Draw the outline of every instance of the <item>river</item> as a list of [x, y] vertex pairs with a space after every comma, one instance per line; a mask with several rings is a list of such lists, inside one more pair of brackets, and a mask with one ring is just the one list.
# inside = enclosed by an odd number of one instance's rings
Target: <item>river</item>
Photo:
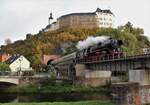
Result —
[[50, 93], [45, 93], [29, 94], [10, 94], [4, 93], [2, 94], [1, 92], [0, 97], [0, 103], [13, 102], [52, 102], [56, 101], [58, 102], [62, 101], [60, 102], [65, 101], [74, 101], [89, 100], [108, 100], [109, 98], [105, 95], [101, 93], [52, 93], [54, 94]]

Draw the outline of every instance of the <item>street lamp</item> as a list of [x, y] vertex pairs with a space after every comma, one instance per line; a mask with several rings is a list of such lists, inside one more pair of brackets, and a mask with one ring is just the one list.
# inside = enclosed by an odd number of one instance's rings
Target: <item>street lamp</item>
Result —
[[21, 62], [23, 59], [21, 56], [19, 59], [20, 64], [19, 67], [19, 75], [21, 75]]

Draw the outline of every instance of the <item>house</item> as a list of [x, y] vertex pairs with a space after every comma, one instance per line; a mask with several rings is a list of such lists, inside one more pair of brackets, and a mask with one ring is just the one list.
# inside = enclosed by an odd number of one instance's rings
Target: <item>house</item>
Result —
[[11, 56], [9, 54], [0, 54], [0, 62], [4, 62]]
[[30, 66], [30, 61], [26, 59], [23, 55], [15, 55], [11, 56], [8, 60], [5, 61], [9, 66], [12, 72], [17, 72], [30, 71], [32, 70]]

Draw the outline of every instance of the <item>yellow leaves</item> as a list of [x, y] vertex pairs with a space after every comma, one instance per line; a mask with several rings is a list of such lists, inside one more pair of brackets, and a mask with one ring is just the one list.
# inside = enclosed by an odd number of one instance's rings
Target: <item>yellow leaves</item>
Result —
[[[53, 31], [42, 33], [35, 35], [30, 38], [23, 41], [18, 41], [12, 44], [6, 46], [2, 48], [5, 51], [11, 54], [12, 53], [14, 54], [19, 52], [20, 53], [26, 55], [26, 57], [27, 57], [32, 60], [32, 63], [39, 63], [39, 60], [42, 54], [54, 54], [57, 52], [53, 49], [60, 48], [60, 45], [64, 42], [73, 42], [74, 44], [80, 40], [83, 40], [92, 35], [96, 36], [105, 35], [109, 35], [114, 38], [123, 40], [124, 43], [123, 48], [126, 51], [131, 52], [132, 49], [141, 47], [147, 44], [148, 45], [149, 43], [146, 37], [138, 35], [133, 34], [136, 33], [142, 33], [142, 30], [140, 29], [136, 29], [136, 31], [133, 27], [133, 33], [122, 31], [121, 32], [121, 28], [114, 29], [112, 28], [95, 28], [91, 29], [81, 28], [76, 28], [72, 29], [68, 29]], [[66, 50], [76, 49], [75, 48], [75, 44], [74, 47], [72, 47]], [[75, 50], [71, 50], [73, 51]]]

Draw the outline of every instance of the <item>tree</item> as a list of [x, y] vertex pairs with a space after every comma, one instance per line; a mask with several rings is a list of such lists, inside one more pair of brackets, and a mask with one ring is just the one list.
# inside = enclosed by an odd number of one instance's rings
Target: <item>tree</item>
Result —
[[0, 71], [10, 71], [9, 65], [5, 63], [1, 62], [0, 63]]
[[8, 39], [5, 39], [5, 44], [8, 45], [12, 43], [11, 39], [10, 38], [6, 38]]

